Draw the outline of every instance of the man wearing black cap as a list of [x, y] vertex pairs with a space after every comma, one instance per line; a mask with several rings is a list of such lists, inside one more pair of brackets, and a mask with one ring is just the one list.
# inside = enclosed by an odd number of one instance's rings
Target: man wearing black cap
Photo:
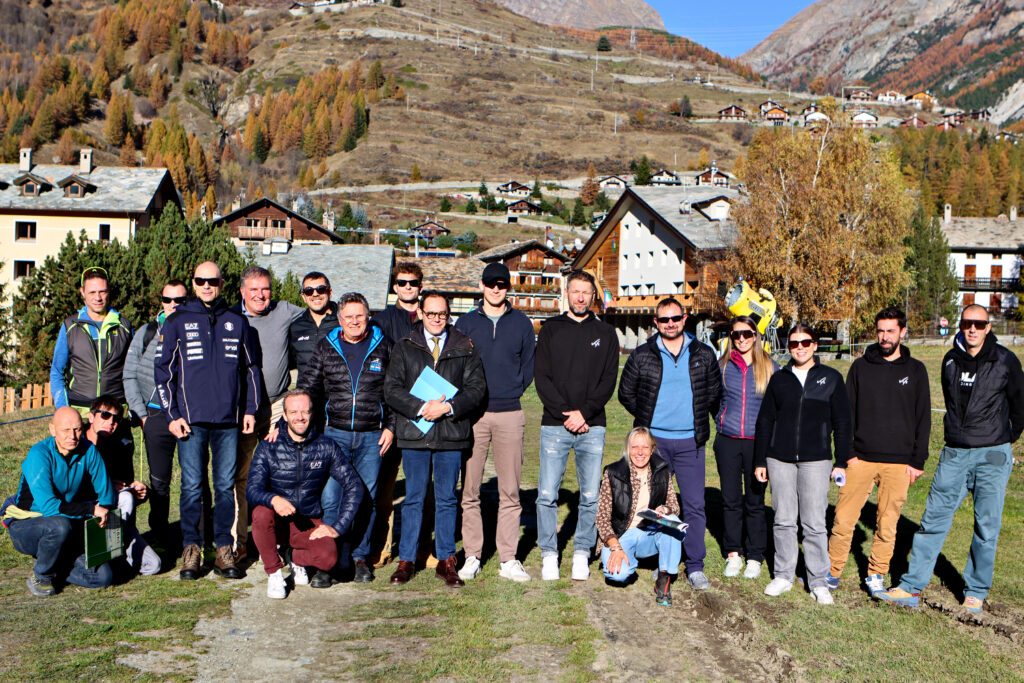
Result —
[[463, 517], [462, 532], [466, 561], [458, 575], [464, 580], [473, 579], [479, 572], [484, 539], [479, 494], [489, 447], [493, 444], [494, 464], [498, 476], [499, 504], [496, 539], [500, 562], [499, 576], [516, 581], [528, 581], [530, 577], [516, 556], [519, 539], [521, 509], [519, 491], [523, 458], [525, 418], [519, 399], [533, 381], [535, 337], [532, 323], [525, 314], [513, 308], [507, 297], [511, 284], [510, 272], [502, 263], [491, 263], [484, 269], [481, 280], [482, 301], [480, 307], [457, 320], [456, 328], [470, 336], [483, 362], [487, 383], [488, 399], [485, 411], [474, 425], [474, 447], [466, 467], [462, 503]]

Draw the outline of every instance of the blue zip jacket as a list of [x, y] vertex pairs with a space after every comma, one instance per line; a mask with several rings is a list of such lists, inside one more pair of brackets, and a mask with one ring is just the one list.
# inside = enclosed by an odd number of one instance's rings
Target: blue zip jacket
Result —
[[[20, 509], [40, 513], [46, 517], [88, 518], [93, 516], [95, 502], [111, 509], [116, 505], [116, 495], [100, 454], [84, 436], [75, 451], [65, 457], [58, 451], [54, 437], [50, 437], [33, 445], [21, 466], [22, 472], [15, 503]], [[87, 477], [97, 495], [97, 501], [80, 501], [74, 500]]]
[[[753, 367], [747, 365], [735, 350], [723, 369], [723, 394], [721, 406], [715, 420], [718, 433], [732, 438], [753, 439], [757, 418], [764, 395], [757, 394]], [[778, 370], [778, 365], [772, 360], [773, 372]]]
[[189, 299], [165, 320], [158, 341], [159, 346], [154, 367], [154, 378], [158, 397], [169, 422], [183, 417], [189, 424], [227, 425], [239, 423], [243, 405], [245, 415], [255, 415], [258, 409], [262, 388], [260, 347], [243, 315], [230, 310], [222, 298], [218, 297], [209, 308], [198, 298]]
[[495, 325], [484, 312], [482, 305], [473, 311], [459, 318], [454, 326], [470, 337], [482, 360], [486, 377], [488, 393], [487, 412], [507, 412], [521, 409], [520, 398], [533, 381], [536, 342], [532, 321], [506, 301], [506, 309]]

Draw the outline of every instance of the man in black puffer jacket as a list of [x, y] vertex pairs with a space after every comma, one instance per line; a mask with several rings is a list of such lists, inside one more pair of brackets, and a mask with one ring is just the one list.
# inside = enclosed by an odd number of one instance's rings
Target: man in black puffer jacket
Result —
[[[348, 532], [362, 499], [363, 484], [341, 450], [332, 440], [317, 433], [312, 421], [312, 399], [304, 390], [294, 390], [285, 395], [283, 419], [288, 428], [280, 430], [275, 442], [260, 441], [255, 452], [247, 482], [246, 497], [253, 509], [252, 535], [268, 575], [268, 598], [285, 598], [285, 582], [282, 572], [283, 562], [277, 551], [277, 545], [291, 547], [292, 576], [296, 585], [310, 583], [305, 568], [311, 566], [319, 570], [315, 587], [331, 586], [327, 572], [334, 567], [337, 559], [336, 539]], [[328, 478], [338, 483], [341, 491], [337, 518], [329, 525], [322, 522], [321, 495]]]
[[[406, 495], [402, 508], [398, 566], [391, 578], [392, 583], [405, 584], [413, 577], [422, 517], [423, 502], [433, 468], [435, 500], [435, 552], [439, 562], [435, 572], [450, 588], [465, 585], [456, 572], [455, 539], [457, 500], [455, 493], [462, 464], [462, 452], [471, 446], [473, 421], [485, 407], [486, 383], [482, 362], [469, 337], [448, 323], [450, 311], [447, 299], [437, 291], [427, 291], [420, 301], [422, 321], [415, 324], [411, 333], [394, 347], [385, 382], [385, 398], [397, 415], [396, 426], [397, 443], [402, 452], [402, 465], [406, 480]], [[426, 400], [414, 396], [412, 391], [425, 368], [430, 368], [455, 388], [457, 393]]]

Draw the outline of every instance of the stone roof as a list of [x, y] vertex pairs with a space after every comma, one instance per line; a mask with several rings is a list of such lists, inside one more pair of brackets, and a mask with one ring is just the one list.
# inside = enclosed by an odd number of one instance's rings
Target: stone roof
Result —
[[[301, 244], [292, 246], [288, 253], [265, 255], [258, 252], [256, 258], [258, 265], [272, 269], [275, 275], [281, 279], [290, 271], [300, 280], [310, 271], [321, 271], [329, 278], [335, 299], [345, 292], [360, 291], [367, 299], [371, 310], [378, 311], [385, 307], [395, 253], [391, 246], [324, 244]], [[246, 247], [240, 247], [238, 251], [245, 253]]]
[[478, 253], [475, 257], [481, 260], [490, 262], [504, 260], [504, 258], [513, 255], [518, 252], [536, 249], [540, 249], [550, 253], [552, 257], [566, 262], [568, 258], [556, 250], [550, 248], [536, 239], [524, 240], [526, 241], [511, 242], [494, 247]]
[[734, 223], [728, 219], [724, 221], [712, 221], [699, 211], [695, 210], [683, 215], [679, 210], [681, 202], [687, 201], [694, 205], [699, 205], [720, 196], [727, 198], [735, 205], [740, 199], [740, 193], [733, 189], [709, 186], [654, 187], [643, 186], [634, 186], [627, 189], [656, 212], [681, 235], [699, 249], [714, 249], [727, 247], [733, 245], [738, 236]]
[[[109, 212], [141, 214], [146, 212], [165, 177], [170, 179], [166, 168], [116, 167], [97, 167], [87, 174], [80, 173], [79, 165], [34, 165], [30, 173], [41, 178], [54, 187], [36, 196], [22, 196], [19, 188], [13, 184], [14, 179], [25, 174], [19, 168], [19, 164], [0, 164], [0, 210], [16, 211], [25, 210], [40, 210], [58, 212]], [[74, 175], [96, 188], [81, 197], [66, 197], [63, 189], [57, 189], [60, 182]]]
[[471, 292], [478, 293], [481, 275], [486, 264], [477, 258], [443, 257], [427, 257], [423, 258], [401, 258], [403, 262], [411, 261], [419, 265], [423, 271], [424, 277], [423, 288], [439, 290], [446, 293]]
[[978, 250], [993, 249], [1020, 250], [1024, 249], [1024, 220], [1019, 219], [1011, 223], [1006, 216], [992, 218], [970, 217], [952, 217], [949, 222], [941, 222], [940, 225], [946, 237], [950, 248], [960, 250]]

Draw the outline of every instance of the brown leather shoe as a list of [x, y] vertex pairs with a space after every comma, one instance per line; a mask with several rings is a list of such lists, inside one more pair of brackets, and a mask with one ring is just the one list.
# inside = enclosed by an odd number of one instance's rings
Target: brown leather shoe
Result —
[[447, 559], [438, 562], [435, 572], [438, 577], [445, 581], [446, 585], [453, 588], [463, 587], [465, 583], [458, 575], [456, 568], [456, 559], [454, 555]]
[[213, 571], [219, 576], [230, 579], [239, 579], [243, 578], [243, 574], [239, 568], [235, 564], [233, 548], [229, 545], [224, 545], [217, 548], [216, 553], [216, 558]]
[[415, 573], [415, 565], [413, 562], [403, 561], [399, 561], [396, 569], [390, 579], [390, 583], [395, 584], [405, 584], [409, 582]]
[[202, 555], [202, 551], [198, 545], [194, 544], [190, 544], [184, 548], [182, 556], [182, 565], [180, 571], [180, 578], [183, 580], [198, 580], [201, 567]]

